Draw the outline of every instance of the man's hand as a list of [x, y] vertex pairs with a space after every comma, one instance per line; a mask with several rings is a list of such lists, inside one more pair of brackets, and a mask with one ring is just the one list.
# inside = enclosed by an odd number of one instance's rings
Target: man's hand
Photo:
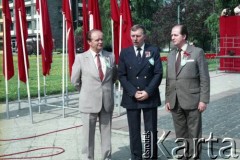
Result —
[[147, 92], [143, 90], [144, 91], [137, 91], [135, 94], [135, 98], [139, 101], [143, 101], [147, 99], [148, 99], [149, 96]]
[[201, 113], [202, 112], [206, 110], [207, 106], [204, 102], [199, 102], [198, 109]]
[[170, 103], [166, 103], [165, 106], [165, 110], [168, 112], [170, 112]]

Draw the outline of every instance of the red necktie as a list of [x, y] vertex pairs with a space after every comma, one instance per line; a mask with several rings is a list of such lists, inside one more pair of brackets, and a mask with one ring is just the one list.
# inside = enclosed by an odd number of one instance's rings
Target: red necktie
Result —
[[177, 61], [176, 59], [175, 65], [176, 75], [178, 72], [178, 70], [181, 63], [181, 51], [183, 50], [179, 49], [178, 52]]
[[102, 82], [104, 75], [102, 69], [101, 62], [99, 56], [100, 56], [98, 52], [96, 55], [97, 61], [97, 66], [99, 74], [100, 79]]

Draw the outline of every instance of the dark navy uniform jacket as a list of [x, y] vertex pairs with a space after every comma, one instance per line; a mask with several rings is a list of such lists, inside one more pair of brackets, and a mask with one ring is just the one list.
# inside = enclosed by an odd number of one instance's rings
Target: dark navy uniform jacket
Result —
[[[161, 60], [160, 59], [160, 53], [158, 48], [145, 44], [143, 53], [142, 57], [142, 61], [139, 65], [136, 55], [135, 51], [133, 46], [121, 50], [118, 68], [118, 76], [121, 84], [123, 88], [123, 95], [121, 105], [125, 108], [129, 109], [148, 108], [153, 108], [161, 105], [160, 95], [159, 90], [159, 86], [161, 82], [163, 73]], [[137, 101], [135, 98], [135, 93], [139, 90], [144, 90], [149, 94], [149, 98], [143, 101]]]

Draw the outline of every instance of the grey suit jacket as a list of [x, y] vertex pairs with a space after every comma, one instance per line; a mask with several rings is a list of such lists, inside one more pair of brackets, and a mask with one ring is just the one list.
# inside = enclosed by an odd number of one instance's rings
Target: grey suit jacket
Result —
[[87, 51], [81, 54], [76, 55], [74, 63], [72, 67], [72, 71], [71, 80], [72, 84], [79, 90], [79, 103], [80, 111], [86, 113], [96, 113], [100, 112], [101, 108], [104, 107], [107, 112], [111, 112], [113, 111], [114, 103], [113, 84], [116, 78], [117, 73], [116, 72], [115, 59], [113, 54], [109, 52], [105, 51], [101, 52], [105, 60], [107, 69], [106, 70], [103, 81], [100, 80], [98, 70], [94, 62], [94, 59], [90, 51], [90, 50]]
[[166, 74], [166, 103], [170, 102], [170, 108], [173, 109], [175, 105], [176, 101], [176, 96], [180, 104], [183, 109], [195, 109], [198, 107], [198, 103], [201, 102], [209, 103], [210, 95], [210, 81], [207, 60], [206, 62], [204, 51], [200, 48], [188, 45], [186, 52], [190, 55], [186, 57], [186, 63], [181, 66], [176, 75], [175, 66], [176, 56], [177, 50], [173, 50], [169, 53]]

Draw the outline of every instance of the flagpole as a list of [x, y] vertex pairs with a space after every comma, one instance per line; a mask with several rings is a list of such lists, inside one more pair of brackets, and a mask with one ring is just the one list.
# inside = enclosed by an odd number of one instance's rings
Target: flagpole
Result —
[[[66, 89], [66, 101], [68, 107], [68, 71], [67, 73], [68, 69], [68, 59], [69, 53], [67, 56], [68, 48], [68, 44], [67, 46], [68, 42], [68, 36], [69, 38], [68, 34], [69, 35], [67, 31], [67, 29], [66, 30], [66, 35], [65, 33], [66, 36], [65, 41], [66, 39], [65, 45], [66, 43], [66, 51], [65, 49], [66, 57], [65, 70], [66, 84], [65, 83], [66, 87], [65, 85]], [[67, 28], [67, 24], [65, 20], [65, 27]]]
[[24, 37], [23, 32], [22, 19], [21, 15], [21, 11], [19, 9], [19, 18], [20, 22], [21, 36], [23, 50], [24, 60], [25, 73], [26, 77], [27, 89], [28, 97], [29, 109], [31, 120], [32, 124], [33, 122], [32, 110], [31, 106], [30, 91], [29, 86], [28, 71], [27, 67], [26, 54]]
[[5, 17], [6, 19], [4, 12], [3, 14], [3, 29], [4, 33], [3, 31], [4, 41], [4, 61], [5, 61], [4, 65], [5, 69], [4, 68], [5, 76], [5, 88], [6, 94], [5, 92], [6, 96], [6, 109], [7, 119], [9, 119], [9, 107], [8, 94], [9, 96], [8, 89], [8, 74], [7, 69], [8, 71], [7, 65], [8, 67], [7, 62], [8, 64], [7, 59], [7, 54], [6, 56], [7, 52], [6, 35], [6, 21]]
[[94, 28], [93, 19], [93, 14], [90, 14], [89, 17], [89, 30], [92, 30]]
[[37, 20], [36, 23], [37, 27], [36, 30], [37, 28], [36, 41], [37, 45], [36, 43], [37, 49], [37, 71], [38, 87], [38, 101], [39, 113], [41, 113], [41, 109], [40, 105], [41, 101], [40, 88], [40, 70], [39, 55], [39, 18], [40, 18], [39, 14], [36, 15], [38, 15], [36, 19]]
[[112, 19], [111, 18], [111, 23], [112, 37], [112, 50], [114, 54], [114, 26], [113, 28], [114, 23]]
[[121, 47], [122, 41], [122, 13], [120, 16], [120, 28], [119, 33], [120, 31], [119, 36], [119, 56], [120, 54], [121, 49], [122, 45]]
[[65, 71], [64, 66], [65, 68], [65, 62], [64, 58], [65, 54], [64, 56], [65, 52], [65, 15], [63, 12], [63, 17], [62, 21], [63, 25], [63, 29], [62, 34], [63, 32], [62, 47], [62, 100], [63, 116], [64, 119], [65, 115], [65, 105], [64, 107], [65, 103], [65, 94], [64, 96], [65, 92], [65, 85], [64, 87], [65, 83], [64, 72]]
[[[119, 57], [120, 55], [121, 49], [122, 45], [121, 47], [122, 41], [122, 14], [120, 14], [120, 23], [119, 36]], [[121, 89], [121, 87], [119, 84], [118, 86], [118, 91], [122, 90]]]
[[47, 102], [47, 100], [46, 95], [47, 97], [46, 92], [46, 76], [44, 74], [43, 78], [44, 84], [44, 99], [45, 105]]
[[[46, 75], [43, 76], [43, 82], [44, 86], [43, 90], [44, 88], [44, 102], [46, 105], [47, 101], [47, 99], [46, 95], [47, 97], [46, 92]], [[43, 32], [43, 21], [42, 17], [41, 17], [40, 21], [41, 33], [42, 31]], [[42, 48], [44, 46], [45, 49], [45, 45], [43, 35], [44, 37], [43, 33], [42, 32], [41, 38], [43, 40], [41, 42], [43, 43], [42, 46], [43, 44]], [[39, 6], [41, 14], [42, 16], [42, 8], [40, 0], [39, 2]], [[44, 65], [43, 63], [42, 65]]]
[[20, 79], [19, 70], [18, 73], [18, 110], [22, 109], [21, 108], [20, 95]]

